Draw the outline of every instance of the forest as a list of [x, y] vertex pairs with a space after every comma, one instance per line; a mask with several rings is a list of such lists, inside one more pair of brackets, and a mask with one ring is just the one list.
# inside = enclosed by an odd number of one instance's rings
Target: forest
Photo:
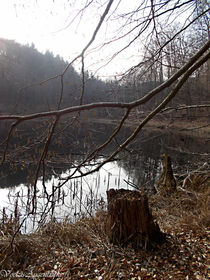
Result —
[[[45, 83], [44, 81], [51, 77], [58, 75], [67, 67], [68, 63], [58, 55], [55, 57], [49, 50], [44, 54], [37, 51], [33, 45], [21, 45], [12, 40], [0, 39], [0, 60], [1, 64], [0, 75], [0, 82], [1, 86], [0, 95], [1, 100], [0, 109], [1, 114], [14, 114], [18, 113], [25, 114], [50, 110], [51, 111], [56, 110], [60, 97], [61, 86], [62, 88], [62, 101], [59, 108], [65, 108], [79, 104], [82, 85], [81, 80], [81, 75], [71, 66], [64, 78], [63, 84], [57, 79]], [[194, 31], [193, 38], [179, 38], [169, 46], [171, 49], [166, 58], [170, 62], [165, 77], [161, 76], [163, 66], [156, 62], [150, 70], [146, 77], [138, 78], [142, 73], [137, 73], [131, 75], [119, 84], [114, 81], [102, 81], [87, 71], [84, 73], [85, 85], [85, 91], [83, 104], [106, 101], [127, 102], [141, 98], [173, 75], [174, 71], [178, 68], [177, 61], [185, 60], [200, 47], [197, 42], [200, 35]], [[210, 85], [209, 79], [210, 67], [208, 62], [187, 81], [177, 98], [169, 103], [169, 106], [192, 105], [204, 105], [208, 100], [208, 96]], [[154, 98], [151, 102], [141, 109], [147, 111], [154, 107], [158, 101]], [[196, 46], [191, 45], [192, 40], [196, 42]], [[186, 48], [189, 48], [188, 55], [185, 54]], [[194, 112], [195, 116], [200, 114], [198, 112]], [[151, 48], [148, 53], [153, 53]], [[172, 31], [168, 30], [169, 35]], [[106, 116], [106, 111], [103, 112]], [[206, 113], [208, 116], [208, 109]]]
[[[9, 4], [13, 9], [12, 23], [23, 21], [24, 27], [35, 28], [28, 32], [24, 44], [18, 37], [18, 29], [13, 25], [16, 35], [0, 36], [0, 246], [0, 279], [130, 279], [134, 280], [159, 279], [209, 280], [208, 252], [209, 248], [210, 205], [209, 200], [210, 170], [210, 4], [205, 0], [167, 0], [133, 1], [128, 5], [126, 0], [49, 1], [47, 5], [42, 1], [15, 1]], [[68, 60], [61, 45], [59, 55], [53, 47], [59, 45], [59, 39], [69, 52]], [[45, 37], [50, 41], [44, 51], [39, 50], [42, 42], [46, 44]], [[0, 2], [0, 24], [2, 15]], [[33, 35], [34, 43], [28, 39]], [[75, 44], [74, 53], [70, 47]], [[54, 37], [54, 44], [49, 40]]]

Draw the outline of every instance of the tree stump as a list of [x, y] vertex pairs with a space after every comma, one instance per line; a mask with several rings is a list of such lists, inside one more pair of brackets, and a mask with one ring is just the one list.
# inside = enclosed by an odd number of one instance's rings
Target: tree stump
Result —
[[155, 223], [151, 214], [149, 210], [148, 200], [146, 195], [141, 195], [141, 192], [121, 189], [119, 190], [111, 189], [107, 192], [108, 206], [107, 229], [107, 233], [109, 237], [110, 243], [117, 244], [122, 246], [126, 246], [130, 243], [134, 249], [141, 248], [147, 248], [155, 243], [159, 244], [163, 242], [165, 238], [165, 234], [161, 233], [159, 226]]
[[162, 168], [160, 176], [158, 182], [158, 188], [159, 192], [163, 195], [169, 195], [175, 191], [176, 189], [176, 180], [173, 174], [173, 172], [171, 164], [171, 160], [170, 156], [166, 154], [162, 154], [161, 159]]

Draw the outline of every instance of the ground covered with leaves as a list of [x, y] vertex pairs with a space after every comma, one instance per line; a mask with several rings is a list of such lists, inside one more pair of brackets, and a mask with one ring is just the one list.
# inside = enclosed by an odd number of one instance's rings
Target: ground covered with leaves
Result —
[[95, 217], [83, 217], [75, 225], [67, 221], [62, 223], [56, 222], [50, 222], [38, 231], [29, 235], [17, 234], [14, 239], [9, 227], [1, 225], [0, 238], [0, 279], [134, 279], [210, 279], [208, 260], [209, 246], [209, 212], [210, 208], [209, 197], [210, 178], [208, 173], [205, 178], [197, 176], [192, 179], [185, 190], [179, 190], [169, 197], [163, 197], [158, 194], [152, 195], [149, 199], [150, 208], [154, 217], [157, 221], [162, 232], [166, 233], [166, 242], [149, 250], [141, 248], [135, 252], [130, 246], [123, 248], [110, 244], [104, 230], [107, 216], [106, 210], [100, 210]]

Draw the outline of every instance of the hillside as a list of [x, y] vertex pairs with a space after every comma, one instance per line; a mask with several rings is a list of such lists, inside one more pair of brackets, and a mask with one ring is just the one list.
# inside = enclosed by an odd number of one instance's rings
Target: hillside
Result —
[[[64, 108], [80, 104], [82, 94], [83, 96], [83, 104], [87, 103], [107, 101], [118, 102], [130, 102], [143, 97], [150, 91], [162, 83], [153, 79], [152, 75], [146, 80], [137, 79], [131, 76], [120, 83], [113, 81], [103, 81], [98, 79], [87, 71], [84, 74], [84, 82], [81, 74], [77, 73], [71, 65], [61, 80], [61, 74], [69, 63], [59, 56], [55, 57], [52, 53], [48, 51], [44, 54], [37, 51], [33, 45], [21, 45], [12, 40], [0, 39], [0, 114], [13, 113], [18, 113], [22, 114], [38, 112], [57, 109], [61, 100], [60, 108]], [[198, 105], [209, 104], [209, 92], [210, 88], [209, 77], [209, 63], [194, 76], [189, 79], [180, 91], [176, 98], [170, 102], [169, 106], [175, 108], [171, 115], [172, 117], [181, 118], [192, 114], [196, 118], [202, 114], [209, 118], [209, 108], [187, 109], [178, 111], [175, 109], [181, 105]], [[170, 88], [161, 92], [145, 105], [141, 106], [140, 111], [148, 111], [153, 109], [156, 105], [168, 92]], [[103, 109], [97, 110], [96, 115], [110, 117], [114, 114], [114, 118], [123, 115], [115, 110], [108, 110]], [[47, 79], [55, 77], [49, 80]]]
[[[44, 54], [37, 51], [33, 45], [21, 45], [12, 40], [0, 39], [0, 114], [11, 113], [18, 113], [23, 114], [31, 112], [37, 112], [56, 109], [62, 95], [61, 108], [79, 104], [81, 95], [82, 88], [81, 75], [76, 72], [72, 66], [70, 66], [62, 81], [60, 75], [68, 65], [68, 62], [64, 61], [59, 55], [55, 57], [52, 53], [48, 51]], [[93, 103], [94, 99], [98, 101], [104, 100], [104, 93], [109, 91], [109, 85], [97, 79], [85, 72], [85, 88], [84, 103], [87, 103], [90, 99]], [[43, 82], [52, 77], [57, 77], [47, 82]]]

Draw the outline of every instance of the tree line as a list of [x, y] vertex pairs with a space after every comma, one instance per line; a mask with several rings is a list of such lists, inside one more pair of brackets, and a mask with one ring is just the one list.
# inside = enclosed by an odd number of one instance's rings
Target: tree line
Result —
[[[10, 113], [15, 114], [19, 113], [23, 114], [54, 110], [56, 111], [62, 90], [62, 97], [61, 108], [78, 105], [80, 99], [82, 88], [81, 75], [71, 66], [64, 77], [62, 85], [59, 79], [54, 79], [44, 82], [50, 77], [54, 77], [63, 71], [67, 67], [68, 62], [58, 55], [54, 56], [49, 50], [45, 54], [38, 52], [34, 45], [22, 45], [12, 40], [0, 39], [0, 114]], [[84, 76], [85, 90], [83, 104], [106, 101], [117, 102], [128, 102], [140, 98], [172, 76], [175, 71], [180, 68], [199, 47], [199, 43], [198, 38], [201, 34], [196, 32], [185, 35], [182, 34], [168, 44], [161, 51], [157, 59], [152, 59], [157, 47], [158, 42], [154, 40], [151, 44], [144, 49], [144, 54], [146, 63], [128, 76], [120, 83], [116, 81], [103, 81], [86, 71]], [[210, 61], [207, 62], [186, 82], [177, 98], [173, 100], [170, 105], [176, 106], [181, 105], [204, 104], [208, 99], [208, 95], [210, 88], [209, 78], [210, 74]], [[162, 34], [162, 45], [174, 35], [171, 29]], [[160, 97], [157, 97], [141, 109], [146, 110], [150, 110], [158, 101]], [[96, 114], [101, 115], [107, 115], [107, 110], [101, 110]], [[200, 46], [205, 39], [204, 38], [200, 40]], [[164, 90], [161, 95], [166, 94]]]

